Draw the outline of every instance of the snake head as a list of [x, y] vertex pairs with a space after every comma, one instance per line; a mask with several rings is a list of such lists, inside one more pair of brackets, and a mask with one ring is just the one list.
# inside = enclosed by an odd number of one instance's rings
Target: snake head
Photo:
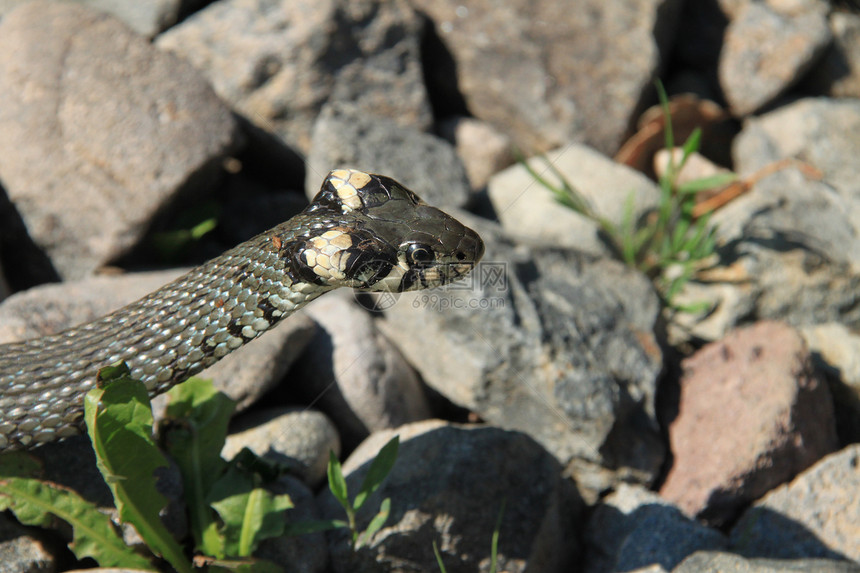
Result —
[[478, 234], [449, 215], [425, 203], [414, 193], [391, 178], [350, 169], [337, 169], [327, 176], [320, 191], [304, 213], [327, 222], [309, 236], [292, 253], [293, 269], [305, 279], [330, 287], [346, 286], [361, 290], [399, 292], [429, 288], [446, 284], [468, 273], [482, 257], [485, 248]]

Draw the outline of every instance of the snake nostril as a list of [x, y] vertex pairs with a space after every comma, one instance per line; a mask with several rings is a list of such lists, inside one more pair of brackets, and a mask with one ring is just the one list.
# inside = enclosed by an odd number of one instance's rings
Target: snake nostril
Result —
[[464, 251], [456, 251], [455, 256], [458, 261], [462, 261], [466, 260], [467, 256]]

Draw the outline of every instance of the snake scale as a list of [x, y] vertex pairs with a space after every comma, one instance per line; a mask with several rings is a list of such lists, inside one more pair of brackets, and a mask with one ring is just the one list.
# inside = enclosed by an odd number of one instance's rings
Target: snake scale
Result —
[[483, 255], [484, 247], [477, 233], [427, 203], [391, 178], [349, 169], [331, 171], [313, 201], [300, 214], [214, 258], [138, 301], [90, 323], [57, 334], [0, 346], [0, 451], [26, 448], [81, 433], [85, 393], [94, 386], [100, 368], [125, 360], [133, 376], [143, 381], [152, 396], [162, 393], [265, 332], [316, 297], [341, 286], [363, 290], [401, 292], [443, 285], [470, 271]]

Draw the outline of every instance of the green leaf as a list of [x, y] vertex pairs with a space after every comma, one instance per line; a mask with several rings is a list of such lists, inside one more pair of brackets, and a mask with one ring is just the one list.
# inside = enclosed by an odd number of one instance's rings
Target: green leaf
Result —
[[168, 391], [170, 401], [166, 411], [166, 419], [162, 426], [162, 434], [165, 447], [180, 468], [189, 509], [192, 535], [199, 550], [208, 555], [225, 557], [224, 540], [218, 530], [213, 513], [207, 501], [213, 486], [223, 473], [227, 465], [220, 455], [225, 442], [230, 417], [234, 409], [234, 403], [225, 395], [215, 390], [210, 380], [192, 378]]
[[249, 558], [241, 559], [218, 559], [205, 561], [207, 573], [284, 573], [284, 568], [274, 563], [265, 560]]
[[672, 308], [679, 311], [692, 314], [698, 314], [708, 312], [713, 306], [712, 302], [705, 301], [699, 301], [697, 302], [682, 304], [672, 304]]
[[368, 471], [354, 500], [353, 507], [356, 511], [361, 508], [369, 496], [378, 489], [393, 467], [396, 461], [399, 445], [399, 436], [397, 434], [382, 447], [374, 459]]
[[358, 549], [369, 542], [373, 536], [384, 524], [387, 520], [390, 514], [390, 509], [391, 503], [390, 498], [385, 498], [380, 505], [380, 509], [377, 513], [371, 520], [365, 530], [361, 535], [358, 540], [355, 548]]
[[738, 176], [734, 173], [719, 173], [714, 175], [693, 180], [678, 186], [677, 191], [681, 194], [695, 194], [704, 191], [720, 188], [737, 180]]
[[439, 568], [442, 573], [447, 573], [446, 569], [443, 562], [435, 540], [432, 543], [434, 554]]
[[67, 522], [72, 528], [73, 540], [69, 546], [79, 560], [91, 556], [101, 567], [117, 567], [157, 571], [150, 562], [127, 546], [108, 516], [100, 512], [95, 505], [82, 498], [72, 490], [50, 483], [28, 478], [10, 477], [0, 480], [0, 510], [10, 509], [23, 524], [50, 528], [55, 517]]
[[[674, 142], [674, 135], [668, 97], [662, 82], [658, 79], [655, 80], [655, 86], [658, 93], [658, 98], [663, 111], [664, 121], [664, 144], [666, 149], [671, 151], [675, 147]], [[675, 168], [673, 160], [670, 159], [670, 172], [674, 172]]]
[[491, 560], [490, 573], [497, 573], [497, 567], [498, 545], [503, 518], [506, 507], [507, 499], [504, 499], [501, 505], [493, 532], [491, 543]]
[[682, 158], [678, 168], [679, 172], [683, 168], [690, 156], [698, 150], [700, 146], [702, 131], [699, 127], [696, 127], [685, 142], [682, 148]]
[[132, 524], [150, 548], [165, 559], [180, 573], [191, 573], [191, 567], [178, 543], [172, 538], [160, 520], [158, 513], [167, 501], [155, 488], [154, 471], [167, 465], [167, 461], [152, 441], [152, 416], [147, 389], [141, 382], [120, 375], [118, 379], [108, 380], [104, 388], [94, 388], [87, 393], [85, 400], [85, 416], [87, 427], [97, 458], [98, 466], [112, 492], [121, 520]]
[[224, 537], [224, 551], [225, 555], [243, 557], [250, 556], [262, 540], [281, 535], [285, 528], [285, 521], [284, 511], [293, 506], [288, 495], [273, 495], [258, 485], [259, 478], [243, 470], [238, 464], [232, 463], [214, 485], [207, 500], [218, 513], [221, 520], [219, 531]]
[[349, 503], [347, 485], [343, 475], [341, 465], [334, 452], [330, 450], [330, 457], [327, 471], [329, 487], [336, 500], [350, 513], [351, 507]]

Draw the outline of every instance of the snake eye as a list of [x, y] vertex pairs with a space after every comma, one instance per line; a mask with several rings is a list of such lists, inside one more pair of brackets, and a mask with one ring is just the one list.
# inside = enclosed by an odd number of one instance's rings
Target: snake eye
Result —
[[409, 264], [420, 265], [425, 265], [431, 263], [435, 258], [432, 249], [427, 245], [420, 243], [410, 243], [406, 251], [406, 259]]

